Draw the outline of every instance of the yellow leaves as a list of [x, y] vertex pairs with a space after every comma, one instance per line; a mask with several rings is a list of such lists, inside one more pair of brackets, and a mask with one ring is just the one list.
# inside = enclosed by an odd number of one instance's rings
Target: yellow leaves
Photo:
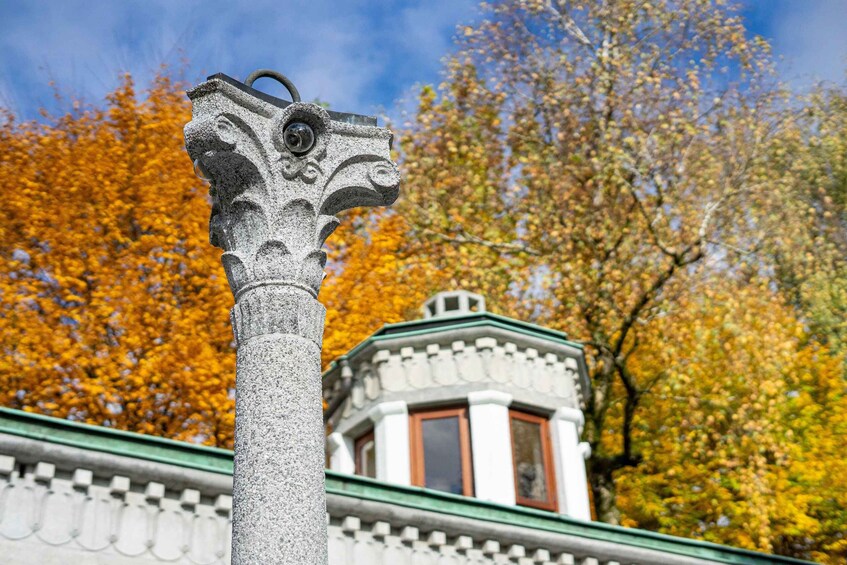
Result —
[[[784, 546], [790, 539], [832, 535], [824, 532], [825, 507], [813, 500], [814, 493], [837, 499], [847, 497], [847, 475], [819, 474], [820, 467], [844, 466], [841, 450], [830, 443], [832, 425], [847, 419], [847, 400], [843, 391], [820, 404], [808, 404], [806, 395], [842, 382], [838, 359], [796, 337], [797, 328], [802, 326], [772, 292], [764, 288], [734, 286], [730, 281], [711, 281], [709, 298], [684, 304], [675, 319], [665, 318], [641, 336], [647, 348], [635, 356], [633, 368], [643, 378], [668, 361], [680, 368], [669, 373], [669, 382], [654, 395], [647, 395], [640, 420], [643, 431], [638, 440], [645, 458], [645, 467], [621, 471], [618, 482], [626, 517], [640, 524], [662, 522], [661, 530], [671, 534], [701, 537], [721, 543], [766, 550]], [[635, 491], [641, 499], [655, 497], [663, 503], [650, 506], [636, 503]], [[677, 508], [673, 519], [659, 518], [670, 504]], [[823, 433], [818, 426], [825, 421], [830, 429]], [[718, 523], [717, 516], [726, 516], [727, 523]], [[678, 409], [680, 401], [687, 403], [684, 412]]]
[[430, 266], [407, 254], [407, 240], [408, 226], [403, 218], [389, 211], [362, 216], [364, 227], [357, 231], [351, 227], [352, 221], [345, 221], [328, 242], [330, 249], [328, 275], [320, 295], [327, 308], [327, 319], [322, 360], [326, 363], [345, 353], [384, 324], [402, 321], [419, 315], [417, 310], [430, 295], [443, 287], [443, 276]]

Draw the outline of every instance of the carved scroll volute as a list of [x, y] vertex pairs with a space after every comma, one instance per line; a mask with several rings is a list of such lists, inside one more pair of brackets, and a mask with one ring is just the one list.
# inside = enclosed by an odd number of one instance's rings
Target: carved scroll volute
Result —
[[[194, 119], [185, 127], [186, 147], [200, 174], [209, 180], [212, 211], [210, 222], [210, 241], [225, 251], [222, 260], [235, 298], [256, 285], [285, 284], [304, 288], [316, 297], [321, 284], [326, 257], [321, 246], [339, 223], [334, 214], [354, 206], [388, 206], [398, 197], [399, 173], [390, 159], [390, 132], [384, 128], [333, 121], [326, 110], [314, 104], [294, 103], [282, 108], [248, 97], [227, 83], [213, 79], [188, 93], [194, 103]], [[314, 145], [306, 152], [297, 155], [286, 146], [284, 132], [291, 123], [306, 123], [314, 133]]]

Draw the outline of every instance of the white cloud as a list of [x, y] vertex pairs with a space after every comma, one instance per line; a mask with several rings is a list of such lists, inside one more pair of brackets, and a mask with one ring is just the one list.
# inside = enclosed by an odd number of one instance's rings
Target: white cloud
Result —
[[450, 37], [458, 21], [472, 14], [477, 0], [456, 0], [435, 3], [422, 0], [401, 3], [396, 0], [352, 0], [344, 2], [329, 0], [178, 1], [106, 0], [95, 2], [81, 0], [0, 2], [0, 48], [6, 53], [0, 63], [0, 76], [4, 76], [1, 104], [13, 104], [27, 117], [34, 117], [39, 106], [55, 107], [47, 81], [54, 80], [64, 90], [95, 103], [116, 86], [119, 73], [129, 71], [143, 84], [163, 62], [178, 67], [183, 56], [189, 61], [188, 79], [194, 81], [217, 71], [241, 78], [255, 68], [270, 67], [291, 75], [306, 100], [320, 98], [339, 110], [370, 113], [390, 105], [416, 81], [437, 81], [440, 59], [450, 47]]

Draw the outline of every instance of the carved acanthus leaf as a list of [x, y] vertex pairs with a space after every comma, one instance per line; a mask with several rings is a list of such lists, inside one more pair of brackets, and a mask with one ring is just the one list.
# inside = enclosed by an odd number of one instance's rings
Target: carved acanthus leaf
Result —
[[354, 156], [343, 163], [336, 169], [325, 185], [322, 196], [320, 210], [322, 214], [334, 215], [341, 211], [358, 206], [384, 206], [393, 203], [399, 192], [400, 176], [395, 164], [385, 157], [367, 154]]
[[[332, 121], [326, 110], [314, 104], [293, 103], [284, 107], [276, 107], [256, 99], [245, 100], [243, 93], [227, 82], [214, 79], [189, 93], [194, 103], [194, 118], [186, 127], [186, 146], [197, 167], [211, 183], [212, 211], [210, 219], [210, 240], [225, 251], [222, 260], [233, 292], [239, 304], [260, 289], [265, 296], [278, 296], [271, 289], [305, 290], [317, 297], [327, 257], [321, 246], [339, 223], [336, 213], [357, 206], [383, 206], [391, 204], [398, 196], [399, 172], [390, 159], [390, 131], [374, 126]], [[269, 328], [290, 326], [278, 320], [255, 318], [259, 302], [254, 298], [237, 313], [238, 323], [246, 335], [257, 335]], [[301, 129], [304, 123], [314, 134], [314, 144], [297, 154], [285, 143], [286, 128], [293, 125]]]

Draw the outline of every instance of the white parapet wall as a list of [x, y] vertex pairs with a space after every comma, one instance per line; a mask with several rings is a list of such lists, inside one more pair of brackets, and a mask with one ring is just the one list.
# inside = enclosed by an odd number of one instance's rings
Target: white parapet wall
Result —
[[133, 461], [132, 457], [48, 444], [12, 435], [0, 434], [0, 511], [0, 562], [10, 565], [70, 565], [166, 563], [230, 564], [231, 512], [231, 477], [144, 461]]
[[[6, 565], [136, 565], [162, 563], [205, 565], [229, 565], [232, 452], [72, 423], [0, 408], [0, 563]], [[651, 564], [658, 565], [702, 565], [708, 563], [785, 564], [799, 561], [700, 542], [578, 520], [553, 513], [504, 505], [331, 472], [326, 473], [329, 549], [329, 565], [468, 565], [472, 564], [573, 565]]]

